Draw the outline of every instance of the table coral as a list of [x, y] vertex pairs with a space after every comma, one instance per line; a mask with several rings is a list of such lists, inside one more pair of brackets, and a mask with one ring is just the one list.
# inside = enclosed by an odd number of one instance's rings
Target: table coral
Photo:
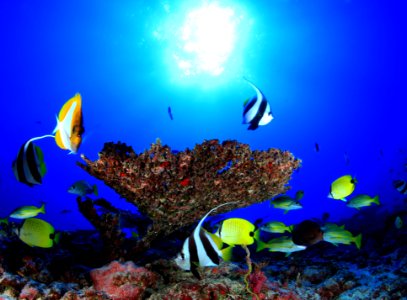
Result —
[[153, 221], [153, 225], [147, 233], [140, 241], [139, 245], [145, 248], [154, 240], [169, 234], [196, 221], [212, 208], [223, 203], [235, 201], [234, 204], [220, 208], [218, 212], [222, 212], [264, 201], [284, 192], [288, 189], [286, 185], [291, 175], [300, 165], [300, 160], [296, 159], [290, 152], [277, 149], [271, 149], [264, 151], [252, 151], [249, 146], [232, 140], [228, 140], [221, 143], [217, 140], [208, 140], [196, 145], [192, 150], [172, 151], [170, 147], [157, 140], [149, 149], [140, 154], [135, 153], [132, 148], [123, 143], [105, 143], [103, 150], [99, 154], [99, 160], [93, 161], [81, 155], [86, 164], [78, 163], [80, 167], [96, 178], [103, 180], [105, 184], [111, 187], [122, 197], [136, 206], [140, 212], [147, 216]]

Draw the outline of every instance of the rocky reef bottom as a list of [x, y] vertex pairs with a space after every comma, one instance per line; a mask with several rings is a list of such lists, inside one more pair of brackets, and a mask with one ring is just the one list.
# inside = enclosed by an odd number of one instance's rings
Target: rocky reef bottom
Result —
[[16, 242], [2, 243], [0, 255], [0, 299], [158, 299], [323, 299], [407, 299], [407, 245], [405, 231], [392, 230], [383, 235], [365, 237], [366, 244], [359, 250], [352, 246], [335, 246], [322, 242], [303, 251], [295, 253], [287, 257], [281, 253], [261, 252], [252, 256], [254, 267], [251, 274], [244, 279], [248, 269], [240, 258], [237, 262], [223, 262], [219, 267], [202, 269], [203, 280], [199, 281], [193, 277], [191, 273], [182, 271], [168, 258], [158, 258], [164, 251], [153, 248], [140, 263], [112, 261], [100, 266], [95, 265], [102, 262], [93, 251], [98, 247], [90, 232], [77, 232], [72, 235], [70, 243], [46, 251], [28, 247]]
[[129, 261], [109, 261], [101, 256], [101, 242], [97, 231], [80, 231], [65, 233], [59, 244], [49, 249], [34, 248], [27, 246], [17, 239], [4, 234], [0, 236], [0, 299], [63, 299], [67, 300], [80, 299], [231, 299], [407, 299], [407, 252], [406, 225], [399, 229], [392, 227], [392, 219], [388, 222], [376, 222], [376, 227], [370, 225], [373, 221], [370, 214], [369, 219], [354, 219], [359, 226], [364, 223], [363, 236], [363, 244], [360, 250], [353, 246], [334, 246], [326, 242], [322, 242], [287, 257], [282, 253], [260, 252], [255, 254], [255, 246], [251, 248], [253, 267], [252, 273], [247, 276], [244, 251], [236, 246], [233, 262], [223, 262], [219, 267], [201, 269], [203, 279], [199, 281], [193, 277], [191, 273], [180, 270], [170, 258], [182, 247], [182, 239], [164, 241], [142, 255]]

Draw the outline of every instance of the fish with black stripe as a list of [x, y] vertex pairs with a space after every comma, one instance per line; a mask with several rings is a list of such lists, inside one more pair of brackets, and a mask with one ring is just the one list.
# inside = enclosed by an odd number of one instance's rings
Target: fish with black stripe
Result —
[[404, 180], [394, 180], [393, 183], [394, 188], [399, 192], [404, 195], [407, 195], [407, 182]]
[[12, 164], [12, 168], [15, 176], [18, 181], [31, 186], [42, 184], [42, 179], [46, 172], [46, 167], [42, 150], [38, 146], [33, 143], [32, 139], [25, 143], [21, 146], [16, 159]]
[[183, 270], [190, 270], [197, 279], [202, 279], [198, 271], [198, 267], [218, 266], [220, 262], [220, 257], [222, 257], [222, 253], [209, 233], [202, 228], [202, 226], [206, 218], [214, 211], [220, 207], [232, 203], [224, 203], [212, 209], [202, 218], [193, 232], [185, 241], [181, 251], [175, 259], [176, 264]]
[[270, 106], [265, 96], [255, 85], [245, 78], [244, 78], [253, 88], [257, 94], [251, 99], [247, 99], [244, 103], [243, 118], [243, 124], [250, 124], [247, 130], [254, 130], [258, 128], [258, 126], [263, 126], [268, 124], [274, 118], [272, 114]]

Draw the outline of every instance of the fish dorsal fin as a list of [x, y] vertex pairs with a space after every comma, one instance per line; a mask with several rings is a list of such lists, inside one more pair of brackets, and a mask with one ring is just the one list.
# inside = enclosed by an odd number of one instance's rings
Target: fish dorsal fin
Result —
[[73, 105], [74, 105], [80, 109], [81, 109], [81, 95], [78, 93], [75, 94], [75, 95], [64, 104], [59, 113], [58, 118], [60, 121], [64, 121], [65, 118]]
[[226, 202], [228, 203], [224, 203], [210, 210], [200, 221], [197, 226], [195, 230], [199, 230], [202, 226], [203, 223], [208, 216], [214, 211], [223, 206], [235, 203], [237, 202]]
[[248, 83], [255, 91], [257, 96], [257, 99], [259, 99], [260, 103], [261, 101], [264, 97], [262, 92], [258, 89], [256, 85], [255, 85], [250, 81], [246, 78], [244, 76], [244, 78]]

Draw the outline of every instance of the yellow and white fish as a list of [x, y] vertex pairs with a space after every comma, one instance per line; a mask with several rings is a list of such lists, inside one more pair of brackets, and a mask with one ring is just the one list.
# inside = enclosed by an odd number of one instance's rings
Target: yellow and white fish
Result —
[[344, 225], [340, 226], [337, 225], [332, 223], [327, 223], [322, 227], [323, 235], [323, 239], [327, 242], [331, 243], [337, 246], [339, 244], [343, 244], [350, 245], [348, 244], [354, 243], [359, 250], [361, 247], [362, 234], [355, 236], [349, 231], [345, 229]]
[[375, 203], [376, 205], [380, 205], [379, 198], [378, 194], [374, 197], [370, 197], [369, 195], [364, 194], [360, 194], [349, 200], [346, 205], [353, 208], [359, 209], [362, 207], [371, 206], [372, 203]]
[[264, 231], [272, 233], [279, 233], [292, 232], [294, 225], [287, 226], [282, 222], [276, 221], [272, 221], [274, 222], [269, 222], [265, 224], [260, 227], [261, 230]]
[[306, 246], [294, 244], [291, 237], [285, 236], [280, 236], [282, 237], [275, 238], [266, 243], [262, 242], [263, 241], [258, 241], [257, 248], [257, 252], [267, 248], [270, 252], [282, 252], [286, 253], [286, 256], [290, 255], [293, 252], [301, 251], [306, 249]]
[[57, 118], [57, 124], [54, 130], [56, 144], [62, 149], [66, 150], [70, 150], [70, 153], [76, 153], [81, 145], [82, 139], [82, 135], [85, 130], [83, 126], [82, 107], [82, 103], [81, 96], [78, 92], [77, 94], [66, 102], [61, 109]]
[[40, 206], [42, 207], [30, 206], [23, 206], [16, 209], [11, 213], [9, 217], [17, 219], [24, 219], [31, 218], [36, 216], [40, 213], [45, 214], [45, 203], [44, 203]]

